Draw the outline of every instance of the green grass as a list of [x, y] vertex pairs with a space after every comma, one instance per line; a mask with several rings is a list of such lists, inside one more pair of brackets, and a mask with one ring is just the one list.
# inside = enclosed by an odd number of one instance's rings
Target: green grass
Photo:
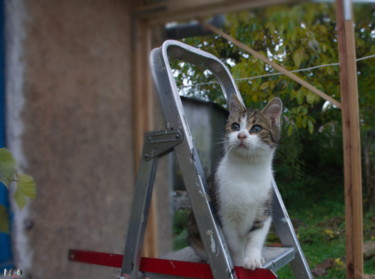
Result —
[[188, 217], [191, 211], [187, 210], [177, 210], [174, 215], [173, 226], [173, 234], [174, 232], [173, 244], [174, 250], [178, 250], [183, 248], [187, 246], [187, 236], [188, 236], [186, 227], [188, 222]]
[[[345, 209], [343, 201], [342, 201], [339, 193], [335, 198], [327, 199], [323, 199], [319, 202], [313, 199], [309, 202], [305, 202], [305, 206], [291, 206], [288, 211], [293, 221], [297, 220], [296, 227], [297, 235], [311, 270], [319, 264], [327, 260], [332, 259], [333, 264], [330, 268], [326, 269], [327, 273], [319, 278], [330, 278], [334, 279], [346, 277], [345, 256], [346, 255], [345, 244], [346, 237], [345, 232]], [[375, 213], [368, 213], [364, 215], [364, 241], [375, 241]], [[294, 278], [293, 273], [288, 265], [277, 272], [278, 278], [284, 279]], [[374, 257], [364, 262], [364, 271], [368, 274], [375, 274], [375, 259]]]

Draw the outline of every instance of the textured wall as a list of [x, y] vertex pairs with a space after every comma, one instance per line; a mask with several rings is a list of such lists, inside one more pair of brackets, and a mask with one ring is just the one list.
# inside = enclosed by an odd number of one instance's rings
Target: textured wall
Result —
[[131, 68], [130, 15], [130, 1], [117, 0], [65, 1], [37, 0], [24, 0], [22, 5], [26, 14], [23, 27], [25, 36], [21, 44], [23, 48], [20, 61], [23, 65], [22, 97], [24, 101], [20, 114], [24, 129], [20, 136], [26, 171], [35, 178], [38, 191], [36, 200], [31, 203], [28, 216], [17, 230], [24, 230], [29, 247], [19, 247], [16, 256], [22, 258], [28, 250], [32, 252], [30, 272], [33, 278], [114, 278], [117, 271], [110, 268], [96, 267], [67, 261], [68, 248], [75, 248], [122, 253], [134, 181], [130, 76]]

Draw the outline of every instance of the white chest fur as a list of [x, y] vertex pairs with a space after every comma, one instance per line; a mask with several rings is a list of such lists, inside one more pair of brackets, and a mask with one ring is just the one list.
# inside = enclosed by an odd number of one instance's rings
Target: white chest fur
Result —
[[262, 160], [252, 161], [230, 156], [225, 156], [221, 162], [218, 169], [217, 174], [218, 199], [220, 204], [218, 213], [223, 224], [233, 226], [240, 234], [248, 232], [254, 221], [259, 205], [266, 200], [271, 186], [272, 174], [272, 169], [271, 165], [272, 159], [272, 153], [270, 158], [262, 158]]

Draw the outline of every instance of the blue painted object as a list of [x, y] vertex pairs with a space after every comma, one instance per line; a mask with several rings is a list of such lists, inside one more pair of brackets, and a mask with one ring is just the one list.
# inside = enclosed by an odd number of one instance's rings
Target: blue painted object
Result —
[[[0, 4], [0, 147], [6, 147], [5, 136], [5, 74], [4, 70], [5, 68], [4, 57], [5, 59], [4, 42], [4, 23], [5, 19], [4, 12], [4, 2], [6, 1], [1, 1]], [[13, 268], [13, 263], [12, 254], [10, 233], [0, 233], [0, 276], [5, 268]], [[0, 205], [4, 206], [10, 211], [9, 201], [8, 196], [8, 190], [4, 185], [0, 183]]]

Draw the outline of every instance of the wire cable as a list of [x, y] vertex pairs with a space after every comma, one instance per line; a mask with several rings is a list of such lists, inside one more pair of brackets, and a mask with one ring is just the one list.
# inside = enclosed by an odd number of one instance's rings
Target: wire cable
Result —
[[[310, 67], [306, 68], [298, 69], [290, 71], [291, 72], [301, 72], [314, 70], [319, 68], [335, 66], [339, 66], [339, 63], [335, 62], [337, 63], [324, 64]], [[284, 74], [282, 73], [269, 73], [271, 74], [267, 74], [250, 77], [240, 78], [234, 80], [237, 81], [243, 81], [248, 80], [248, 81], [260, 78], [273, 76], [282, 75]], [[203, 85], [218, 84], [215, 80], [211, 82], [201, 83], [193, 85], [182, 85], [181, 88], [193, 88], [203, 86]], [[366, 56], [356, 59], [356, 63], [357, 62], [373, 58], [375, 58], [375, 54], [367, 56]]]

